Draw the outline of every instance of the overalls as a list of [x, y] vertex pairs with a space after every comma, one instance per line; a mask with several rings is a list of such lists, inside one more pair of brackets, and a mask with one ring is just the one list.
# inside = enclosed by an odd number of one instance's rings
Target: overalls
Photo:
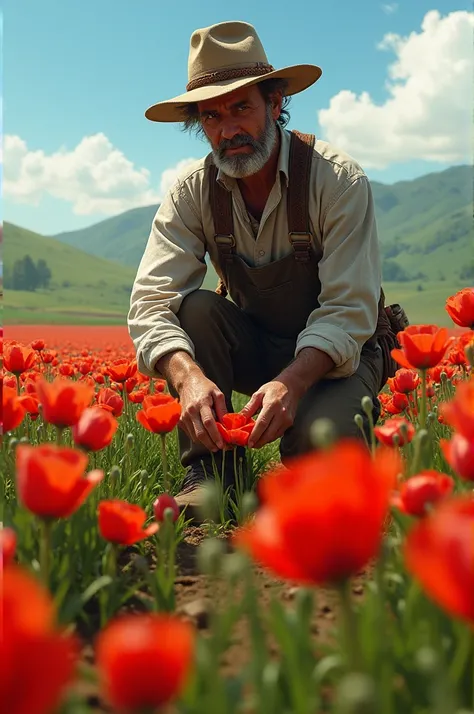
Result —
[[[260, 267], [250, 267], [235, 251], [235, 240], [233, 236], [232, 197], [216, 180], [217, 170], [214, 165], [210, 174], [210, 199], [214, 219], [215, 235], [224, 282], [215, 293], [203, 290], [194, 291], [184, 299], [178, 314], [180, 324], [194, 342], [196, 361], [204, 372], [224, 393], [229, 411], [233, 411], [231, 396], [233, 390], [250, 396], [263, 384], [275, 378], [293, 359], [298, 334], [305, 328], [310, 313], [319, 306], [318, 298], [321, 288], [318, 276], [318, 264], [323, 252], [312, 239], [309, 228], [308, 196], [313, 137], [292, 132], [289, 169], [288, 202], [289, 237], [294, 251], [283, 258]], [[359, 366], [356, 373], [346, 378], [321, 380], [307, 391], [299, 403], [294, 424], [285, 433], [280, 442], [282, 460], [311, 450], [310, 427], [316, 418], [325, 417], [333, 420], [339, 437], [362, 435], [354, 422], [355, 413], [362, 414], [366, 429], [369, 421], [361, 409], [361, 399], [368, 395], [373, 403], [373, 419], [377, 420], [380, 409], [377, 395], [386, 380], [396, 369], [389, 352], [397, 344], [384, 303], [382, 291], [376, 332], [363, 347]], [[186, 467], [209, 453], [201, 444], [194, 443], [180, 430], [179, 435], [182, 464]], [[224, 299], [227, 291], [233, 302]]]

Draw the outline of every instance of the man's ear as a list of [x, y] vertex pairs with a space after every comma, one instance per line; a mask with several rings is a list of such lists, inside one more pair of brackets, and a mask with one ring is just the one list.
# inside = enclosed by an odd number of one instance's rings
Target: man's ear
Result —
[[272, 115], [275, 121], [278, 119], [281, 113], [283, 97], [281, 91], [277, 91], [270, 95], [272, 110]]

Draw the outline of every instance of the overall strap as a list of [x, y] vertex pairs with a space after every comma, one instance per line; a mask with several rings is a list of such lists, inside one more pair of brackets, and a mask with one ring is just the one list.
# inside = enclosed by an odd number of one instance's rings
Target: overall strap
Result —
[[218, 168], [213, 164], [211, 164], [209, 174], [209, 195], [211, 211], [213, 216], [214, 228], [215, 233], [214, 238], [218, 251], [220, 260], [224, 263], [228, 262], [232, 262], [235, 245], [235, 240], [234, 233], [232, 196], [231, 192], [225, 189], [217, 180]]
[[289, 159], [289, 176], [287, 198], [287, 208], [289, 239], [292, 245], [296, 260], [305, 262], [310, 261], [312, 237], [310, 229], [309, 206], [310, 176], [315, 136], [311, 134], [305, 134], [292, 130], [291, 137]]

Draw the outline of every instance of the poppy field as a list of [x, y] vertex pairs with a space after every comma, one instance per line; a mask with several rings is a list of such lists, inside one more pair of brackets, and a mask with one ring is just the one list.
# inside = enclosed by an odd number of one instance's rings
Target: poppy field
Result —
[[[44, 333], [7, 330], [3, 338], [1, 471], [2, 475], [0, 695], [1, 711], [7, 714], [152, 714], [474, 714], [474, 288], [464, 288], [445, 302], [454, 329], [414, 324], [399, 334], [400, 348], [391, 353], [400, 367], [379, 396], [382, 416], [360, 440], [335, 440], [330, 422], [318, 421], [312, 427], [314, 450], [284, 467], [279, 463], [277, 442], [258, 450], [246, 447], [254, 423], [239, 413], [225, 415], [218, 427], [236, 472], [236, 489], [224, 489], [218, 471], [206, 486], [201, 525], [193, 525], [174, 502], [184, 477], [176, 443], [181, 409], [164, 380], [140, 375], [126, 330], [111, 328]], [[356, 423], [373, 408], [363, 400]], [[246, 398], [236, 394], [236, 408], [243, 408]], [[246, 448], [244, 470], [237, 446]]]

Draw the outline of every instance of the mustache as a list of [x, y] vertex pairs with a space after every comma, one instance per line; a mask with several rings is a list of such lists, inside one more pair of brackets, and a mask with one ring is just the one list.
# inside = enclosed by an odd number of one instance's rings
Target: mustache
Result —
[[219, 153], [223, 152], [230, 149], [238, 148], [242, 146], [249, 145], [254, 148], [258, 148], [258, 144], [252, 136], [244, 134], [234, 136], [231, 140], [223, 139], [220, 143], [218, 149]]

